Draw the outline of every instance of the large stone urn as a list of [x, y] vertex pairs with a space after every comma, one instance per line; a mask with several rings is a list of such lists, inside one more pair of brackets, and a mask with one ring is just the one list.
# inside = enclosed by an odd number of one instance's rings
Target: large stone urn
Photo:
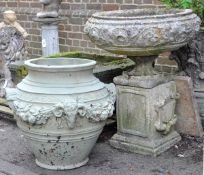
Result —
[[44, 168], [56, 170], [70, 169], [80, 167], [88, 162], [88, 156], [92, 149], [98, 137], [102, 130], [107, 118], [112, 115], [114, 109], [115, 95], [115, 86], [112, 84], [106, 85], [98, 80], [93, 74], [93, 69], [96, 63], [95, 61], [77, 58], [65, 58], [47, 59], [41, 58], [26, 61], [25, 64], [28, 69], [28, 75], [18, 84], [16, 89], [8, 88], [6, 91], [7, 99], [14, 112], [19, 127], [23, 132], [29, 143], [36, 158], [37, 165]]
[[114, 135], [110, 141], [111, 145], [120, 149], [132, 152], [146, 154], [157, 155], [169, 148], [181, 139], [179, 135], [174, 129], [176, 121], [176, 116], [174, 112], [176, 99], [180, 96], [176, 92], [176, 86], [174, 81], [171, 81], [171, 77], [162, 73], [158, 73], [154, 68], [154, 61], [161, 52], [175, 50], [187, 44], [195, 35], [199, 31], [200, 23], [200, 19], [188, 9], [186, 10], [157, 8], [150, 9], [122, 10], [116, 11], [95, 13], [87, 22], [84, 30], [93, 42], [99, 47], [112, 53], [126, 55], [136, 63], [135, 68], [129, 72], [125, 72], [120, 76], [114, 78], [114, 82], [117, 86], [117, 118], [118, 132]]

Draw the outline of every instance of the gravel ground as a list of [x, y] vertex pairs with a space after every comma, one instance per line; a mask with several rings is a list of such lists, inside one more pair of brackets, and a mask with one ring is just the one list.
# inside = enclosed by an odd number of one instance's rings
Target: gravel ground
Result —
[[202, 153], [203, 138], [196, 138], [188, 136], [182, 136], [182, 140], [176, 145], [164, 153], [157, 157], [146, 156], [124, 152], [118, 150], [111, 147], [108, 142], [108, 139], [113, 135], [116, 130], [114, 125], [105, 128], [90, 156], [90, 160], [87, 165], [77, 169], [65, 171], [51, 171], [43, 169], [34, 164], [34, 156], [30, 151], [20, 131], [17, 127], [15, 123], [4, 119], [0, 118], [0, 159], [7, 161], [11, 163], [29, 170], [36, 173], [40, 175], [202, 175], [203, 163], [203, 151]]

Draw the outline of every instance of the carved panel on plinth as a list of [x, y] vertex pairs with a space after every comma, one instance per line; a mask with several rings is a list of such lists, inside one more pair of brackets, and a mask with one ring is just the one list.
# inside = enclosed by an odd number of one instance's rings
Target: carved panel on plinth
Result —
[[146, 113], [146, 99], [145, 94], [143, 95], [138, 92], [134, 90], [128, 89], [124, 89], [119, 87], [118, 90], [119, 97], [118, 98], [118, 103], [119, 105], [117, 109], [117, 113], [119, 120], [118, 119], [120, 130], [124, 133], [138, 135], [138, 136], [145, 137], [147, 136], [147, 132]]

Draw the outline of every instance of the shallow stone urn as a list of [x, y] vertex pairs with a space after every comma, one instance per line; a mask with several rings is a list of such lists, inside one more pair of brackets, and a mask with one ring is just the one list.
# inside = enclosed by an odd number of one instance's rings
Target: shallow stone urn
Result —
[[174, 113], [177, 96], [175, 82], [171, 81], [171, 77], [167, 75], [159, 73], [154, 69], [154, 61], [161, 52], [174, 50], [183, 46], [193, 39], [195, 35], [199, 30], [200, 24], [200, 19], [189, 9], [185, 10], [173, 9], [157, 8], [147, 9], [125, 10], [106, 12], [101, 12], [93, 14], [86, 23], [84, 31], [98, 47], [115, 54], [119, 54], [126, 55], [133, 60], [136, 64], [134, 69], [128, 72], [124, 72], [123, 75], [114, 78], [114, 82], [117, 86], [117, 118], [118, 132], [112, 138], [110, 142], [112, 146], [124, 150], [137, 153], [157, 155], [169, 148], [181, 139], [178, 133], [173, 129], [176, 122], [176, 117]]
[[28, 69], [28, 75], [18, 84], [16, 89], [8, 88], [6, 89], [8, 102], [13, 109], [19, 127], [23, 132], [29, 143], [36, 158], [37, 165], [44, 168], [56, 170], [73, 169], [85, 165], [88, 161], [88, 156], [96, 142], [97, 139], [102, 130], [107, 118], [112, 115], [114, 109], [115, 95], [115, 86], [112, 84], [106, 85], [98, 80], [92, 73], [96, 62], [88, 59], [72, 58], [64, 58], [48, 59], [41, 58], [25, 61], [25, 64]]
[[[140, 79], [136, 86], [147, 87], [152, 87], [165, 81], [167, 77], [163, 78], [154, 69], [152, 65], [157, 56], [162, 52], [175, 50], [185, 45], [194, 38], [200, 27], [200, 20], [198, 16], [193, 13], [190, 9], [183, 10], [177, 9], [154, 8], [150, 9], [146, 9], [126, 10], [122, 10], [106, 12], [101, 12], [93, 14], [91, 18], [89, 18], [85, 26], [84, 31], [89, 37], [98, 47], [115, 54], [127, 55], [131, 59], [136, 62], [136, 67], [127, 74], [131, 76], [134, 75], [134, 81], [138, 75]], [[141, 75], [146, 83], [146, 80], [151, 81], [147, 84], [141, 82]], [[131, 79], [124, 84], [131, 84]], [[154, 79], [152, 79], [152, 75], [154, 75]]]

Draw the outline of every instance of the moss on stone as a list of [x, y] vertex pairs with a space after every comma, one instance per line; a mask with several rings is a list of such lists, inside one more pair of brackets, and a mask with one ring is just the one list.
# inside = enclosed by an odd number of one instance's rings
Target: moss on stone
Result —
[[28, 73], [28, 72], [27, 68], [23, 65], [21, 66], [17, 69], [16, 74], [17, 78], [21, 78], [21, 79], [27, 75]]
[[117, 57], [102, 55], [92, 54], [81, 52], [61, 52], [63, 53], [59, 53], [54, 55], [52, 55], [47, 58], [56, 58], [60, 57], [71, 58], [76, 58], [76, 57], [80, 58], [89, 59], [97, 61], [98, 66], [99, 65], [106, 66], [113, 65], [117, 65], [126, 64], [128, 62], [126, 58], [121, 57]]

